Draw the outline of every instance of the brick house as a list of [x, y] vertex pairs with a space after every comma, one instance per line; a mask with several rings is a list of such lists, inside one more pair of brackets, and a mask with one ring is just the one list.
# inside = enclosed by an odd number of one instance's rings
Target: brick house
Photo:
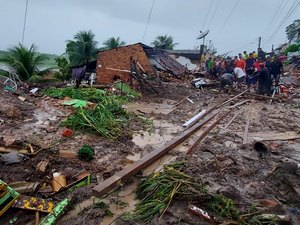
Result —
[[131, 62], [131, 57], [136, 61], [140, 70], [149, 75], [155, 75], [157, 70], [164, 72], [169, 73], [179, 78], [185, 74], [186, 68], [179, 63], [167, 53], [165, 51], [156, 49], [141, 43], [138, 43], [130, 45], [124, 46], [113, 49], [101, 51], [98, 54], [96, 70], [96, 83], [108, 84], [113, 82], [117, 79], [120, 79], [126, 82], [130, 80]]

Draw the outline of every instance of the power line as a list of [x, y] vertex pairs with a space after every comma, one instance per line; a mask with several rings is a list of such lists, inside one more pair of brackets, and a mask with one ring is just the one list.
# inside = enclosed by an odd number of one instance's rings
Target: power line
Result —
[[26, 0], [26, 5], [24, 19], [23, 29], [22, 38], [22, 46], [24, 42], [24, 41], [26, 26], [27, 16], [28, 4], [28, 0]]
[[[274, 23], [275, 25], [275, 23], [279, 16], [283, 11], [283, 10], [285, 7], [288, 2], [289, 1], [281, 0], [279, 3], [278, 1], [279, 5], [278, 3], [277, 9], [274, 14], [269, 23], [267, 27], [266, 32], [271, 28]], [[285, 2], [285, 4], [282, 9], [282, 10], [280, 10], [284, 2]], [[280, 13], [278, 16], [279, 11]]]
[[142, 39], [142, 43], [143, 42], [147, 31], [150, 20], [152, 13], [155, 3], [156, 0], [153, 0], [152, 4], [148, 17], [146, 25]]
[[[281, 4], [281, 8], [280, 6], [277, 11], [279, 11], [279, 12], [275, 17], [275, 13], [274, 16], [274, 18], [272, 18], [272, 22], [271, 23], [268, 27], [265, 32], [262, 36], [265, 36], [268, 31], [268, 30], [272, 30], [274, 26], [274, 29], [276, 24], [276, 23], [281, 16], [285, 9], [287, 5], [288, 2], [290, 2], [286, 0], [282, 0], [282, 2], [280, 3], [286, 2], [285, 3], [284, 5]], [[263, 44], [264, 45], [266, 44], [267, 40], [267, 38], [265, 38]]]
[[237, 0], [229, 14], [225, 20], [222, 26], [216, 36], [217, 38], [221, 32], [222, 32], [224, 28], [227, 24], [232, 15], [237, 7], [239, 2], [239, 0]]
[[275, 37], [279, 30], [290, 17], [295, 11], [299, 6], [300, 4], [300, 0], [298, 2], [294, 1], [294, 3], [286, 14], [277, 28], [274, 32], [266, 42], [266, 43], [271, 41]]
[[202, 28], [203, 31], [205, 28], [206, 22], [210, 13], [212, 6], [214, 2], [214, 0], [211, 0], [208, 11], [207, 12], [203, 25]]
[[208, 28], [209, 28], [213, 20], [213, 18], [214, 18], [217, 11], [219, 7], [221, 0], [217, 0], [217, 3], [211, 18], [209, 21]]

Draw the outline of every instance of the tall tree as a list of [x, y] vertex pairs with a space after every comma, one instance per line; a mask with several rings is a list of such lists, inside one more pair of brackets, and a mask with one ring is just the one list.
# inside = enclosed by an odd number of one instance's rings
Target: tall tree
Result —
[[296, 20], [293, 23], [286, 27], [286, 31], [287, 37], [289, 41], [293, 40], [294, 37], [300, 33], [300, 19]]
[[74, 36], [74, 40], [68, 40], [67, 42], [66, 49], [66, 53], [68, 54], [71, 66], [72, 65], [78, 65], [86, 63], [92, 60], [96, 59], [98, 48], [97, 50], [97, 46], [98, 42], [93, 39], [95, 39], [95, 35], [93, 34], [91, 30], [87, 31], [80, 31]]
[[120, 37], [114, 38], [116, 37], [112, 37], [103, 42], [104, 48], [107, 49], [111, 49], [123, 46], [126, 44], [125, 42], [120, 40]]
[[28, 80], [33, 77], [38, 75], [41, 71], [40, 71], [42, 64], [43, 66], [44, 61], [48, 59], [49, 58], [44, 55], [40, 54], [37, 52], [37, 48], [33, 43], [29, 49], [25, 47], [22, 44], [18, 43], [20, 44], [12, 48], [8, 49], [8, 54], [2, 58], [0, 58], [0, 62], [4, 63], [7, 66], [20, 77], [20, 79], [24, 81]]
[[178, 43], [174, 43], [173, 38], [172, 36], [164, 35], [159, 35], [161, 36], [157, 36], [153, 42], [151, 43], [155, 48], [164, 49], [173, 50], [174, 48]]

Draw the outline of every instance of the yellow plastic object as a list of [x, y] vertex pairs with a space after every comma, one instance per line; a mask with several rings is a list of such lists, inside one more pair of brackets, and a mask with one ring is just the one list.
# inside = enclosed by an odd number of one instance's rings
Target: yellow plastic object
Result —
[[30, 210], [43, 212], [48, 213], [52, 212], [52, 211], [54, 207], [54, 203], [53, 202], [44, 200], [44, 199], [27, 196], [22, 195], [16, 202], [13, 206], [13, 207], [17, 208]]

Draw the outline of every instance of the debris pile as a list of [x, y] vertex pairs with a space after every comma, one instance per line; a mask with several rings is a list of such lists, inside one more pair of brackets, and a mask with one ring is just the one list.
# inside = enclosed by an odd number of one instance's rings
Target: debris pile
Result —
[[[231, 94], [218, 92], [213, 85], [204, 85], [201, 78], [201, 88], [195, 89], [190, 81], [185, 81], [179, 74], [180, 69], [175, 69], [178, 73], [170, 76], [180, 78], [180, 82], [162, 82], [155, 84], [148, 80], [140, 82], [152, 90], [158, 90], [159, 95], [142, 95], [123, 82], [116, 82], [104, 90], [95, 88], [49, 88], [32, 94], [24, 92], [21, 99], [18, 94], [0, 90], [0, 152], [1, 156], [0, 189], [5, 199], [0, 198], [0, 202], [5, 204], [0, 220], [0, 224], [24, 224], [35, 221], [41, 224], [143, 224], [147, 223], [160, 224], [282, 224], [297, 224], [300, 215], [299, 168], [300, 113], [295, 104], [298, 98], [299, 86], [294, 86], [296, 94], [290, 94], [288, 99], [282, 97], [283, 93], [272, 97], [259, 95], [246, 91], [235, 91]], [[161, 60], [162, 55], [153, 54], [152, 59], [168, 65], [173, 72], [176, 65], [170, 66], [166, 59]], [[136, 61], [134, 65], [139, 70], [132, 74], [137, 77], [144, 75], [141, 68]], [[171, 73], [165, 66], [161, 73]], [[143, 53], [150, 59], [149, 53], [146, 48]]]

